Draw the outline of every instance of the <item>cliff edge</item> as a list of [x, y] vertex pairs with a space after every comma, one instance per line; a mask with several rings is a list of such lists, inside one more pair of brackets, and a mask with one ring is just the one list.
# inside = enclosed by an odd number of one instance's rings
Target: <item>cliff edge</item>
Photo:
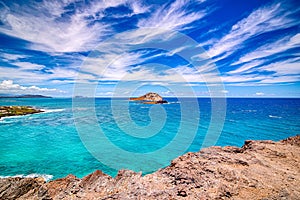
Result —
[[45, 183], [43, 179], [39, 178], [8, 178], [0, 179], [0, 199], [182, 199], [262, 199], [266, 200], [277, 199], [299, 199], [300, 195], [300, 135], [277, 142], [269, 141], [246, 141], [242, 148], [232, 147], [212, 147], [204, 149], [196, 153], [188, 153], [173, 160], [169, 166], [154, 173], [145, 176], [128, 170], [121, 170], [115, 178], [109, 176], [104, 174], [98, 170], [91, 174], [81, 179], [72, 175], [59, 179]]

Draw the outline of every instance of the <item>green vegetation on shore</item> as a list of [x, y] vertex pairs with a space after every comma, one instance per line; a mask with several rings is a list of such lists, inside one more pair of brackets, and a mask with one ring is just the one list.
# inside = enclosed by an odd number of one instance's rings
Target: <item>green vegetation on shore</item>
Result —
[[3, 117], [11, 116], [15, 116], [31, 114], [43, 112], [42, 110], [36, 109], [32, 107], [28, 106], [0, 106], [0, 118]]

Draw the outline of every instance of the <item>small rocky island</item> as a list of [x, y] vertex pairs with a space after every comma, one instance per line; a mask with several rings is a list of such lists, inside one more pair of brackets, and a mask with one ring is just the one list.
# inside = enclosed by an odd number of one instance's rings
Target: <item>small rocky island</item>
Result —
[[169, 166], [154, 173], [143, 176], [139, 173], [127, 170], [121, 170], [115, 178], [107, 175], [98, 170], [91, 174], [81, 179], [72, 175], [46, 183], [43, 178], [0, 178], [0, 199], [49, 199], [154, 199], [233, 199], [238, 200], [251, 199], [255, 200], [262, 199], [266, 200], [285, 199], [299, 199], [300, 195], [300, 136], [294, 136], [278, 142], [268, 141], [246, 141], [241, 148], [228, 146], [226, 147], [213, 147], [207, 148], [195, 153], [188, 153], [173, 160]]
[[140, 101], [141, 103], [148, 104], [161, 104], [168, 103], [167, 101], [162, 98], [159, 94], [152, 92], [150, 92], [142, 96], [138, 97], [134, 97], [130, 98], [130, 100], [135, 101]]
[[2, 117], [15, 116], [31, 114], [43, 112], [44, 111], [28, 106], [0, 106], [0, 118]]

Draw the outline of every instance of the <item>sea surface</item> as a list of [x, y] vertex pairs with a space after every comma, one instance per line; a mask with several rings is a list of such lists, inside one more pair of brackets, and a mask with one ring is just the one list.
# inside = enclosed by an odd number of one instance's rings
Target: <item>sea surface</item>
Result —
[[[135, 102], [130, 102], [125, 99], [98, 98], [91, 101], [95, 106], [91, 106], [88, 99], [83, 98], [77, 100], [76, 107], [72, 102], [72, 98], [32, 99], [0, 99], [0, 105], [26, 105], [45, 110], [45, 112], [31, 115], [4, 118], [0, 119], [0, 177], [13, 176], [42, 176], [46, 179], [56, 179], [71, 174], [82, 177], [99, 169], [114, 177], [118, 169], [114, 166], [119, 165], [139, 172], [142, 164], [150, 167], [142, 173], [150, 173], [157, 170], [157, 168], [167, 166], [174, 157], [189, 151], [198, 151], [202, 148], [213, 144], [223, 146], [229, 145], [242, 146], [245, 140], [272, 140], [277, 141], [300, 133], [300, 99], [248, 98], [228, 98], [223, 106], [217, 108], [218, 112], [212, 112], [212, 100], [208, 98], [191, 99], [187, 98], [178, 99], [174, 98], [167, 98], [169, 104], [159, 105], [148, 105]], [[115, 155], [114, 149], [110, 149], [106, 144], [113, 144], [124, 152], [135, 155], [134, 153], [147, 156], [154, 152], [158, 153], [149, 160], [143, 160], [130, 162], [121, 154]], [[220, 130], [212, 129], [214, 139], [208, 143], [203, 143], [213, 120], [215, 116]], [[176, 146], [177, 152], [165, 151], [157, 151], [165, 147], [173, 142]], [[101, 140], [95, 136], [99, 131], [106, 136]], [[224, 123], [218, 117], [225, 113]], [[96, 145], [91, 148], [91, 143]], [[198, 108], [194, 106], [196, 101]], [[122, 165], [123, 161], [128, 163]]]

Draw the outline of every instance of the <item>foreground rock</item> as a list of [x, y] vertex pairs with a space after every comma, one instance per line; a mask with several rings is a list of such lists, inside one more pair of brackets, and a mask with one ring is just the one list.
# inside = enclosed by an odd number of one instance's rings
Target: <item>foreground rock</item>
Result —
[[32, 107], [28, 106], [0, 106], [0, 118], [3, 117], [11, 116], [15, 116], [31, 114], [43, 112], [42, 110], [36, 109]]
[[163, 99], [160, 95], [156, 93], [151, 92], [149, 93], [148, 93], [142, 96], [133, 98], [130, 98], [130, 100], [136, 101], [140, 101], [145, 104], [159, 104], [168, 103], [167, 101]]
[[171, 165], [154, 173], [142, 177], [141, 174], [126, 170], [121, 170], [115, 178], [105, 175], [101, 171], [97, 171], [81, 179], [71, 175], [64, 178], [46, 183], [42, 182], [39, 178], [12, 178], [0, 179], [0, 199], [182, 199], [262, 199], [266, 200], [281, 199], [299, 199], [300, 195], [300, 136], [295, 136], [279, 142], [265, 141], [246, 141], [242, 148], [232, 147], [211, 147], [196, 153], [188, 153], [172, 161]]

